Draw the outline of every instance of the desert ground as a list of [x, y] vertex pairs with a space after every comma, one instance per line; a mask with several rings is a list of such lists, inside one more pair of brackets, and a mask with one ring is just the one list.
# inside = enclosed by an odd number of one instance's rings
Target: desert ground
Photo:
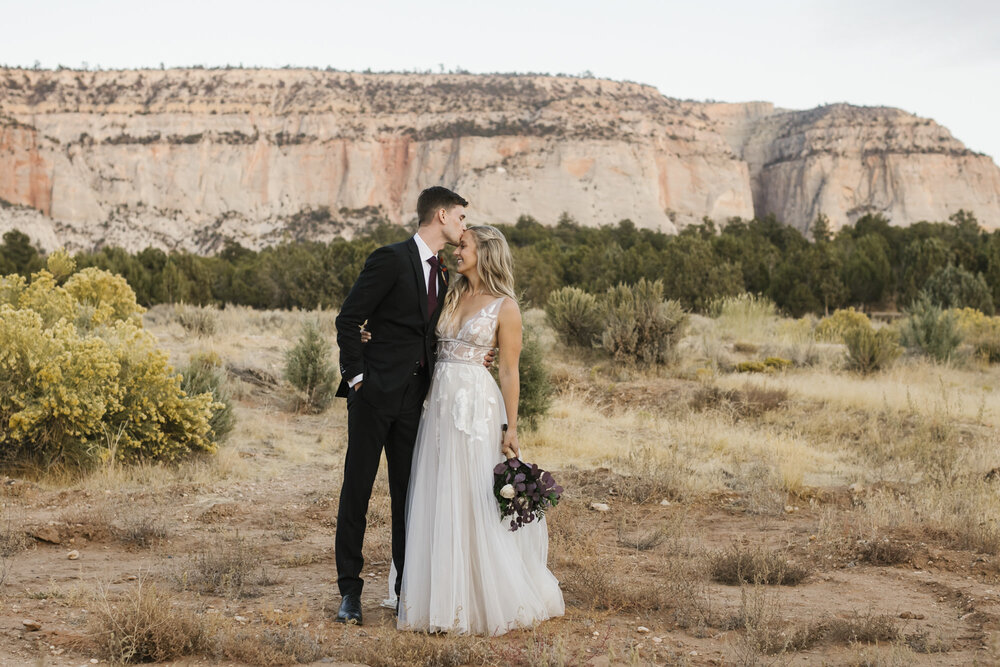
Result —
[[[83, 665], [127, 655], [173, 664], [559, 665], [660, 664], [986, 665], [1000, 663], [1000, 453], [996, 429], [1000, 415], [1000, 371], [967, 355], [945, 365], [906, 355], [887, 371], [864, 377], [842, 369], [843, 346], [812, 341], [809, 322], [751, 313], [693, 318], [672, 365], [654, 370], [618, 365], [600, 352], [565, 349], [536, 310], [525, 314], [541, 338], [554, 389], [552, 408], [535, 430], [522, 435], [524, 457], [553, 472], [567, 491], [548, 517], [550, 566], [564, 588], [566, 616], [496, 638], [397, 632], [391, 611], [383, 608], [389, 567], [389, 503], [383, 465], [369, 512], [363, 627], [343, 627], [332, 622], [339, 604], [332, 546], [346, 434], [346, 408], [340, 399], [319, 415], [296, 409], [296, 392], [282, 380], [283, 359], [305, 319], [314, 318], [333, 342], [333, 314], [158, 306], [145, 314], [145, 324], [181, 368], [193, 353], [214, 352], [227, 366], [237, 425], [215, 456], [177, 466], [105, 467], [77, 476], [41, 470], [2, 477], [0, 663], [7, 665]], [[735, 373], [737, 361], [787, 358], [790, 367], [770, 373]]]

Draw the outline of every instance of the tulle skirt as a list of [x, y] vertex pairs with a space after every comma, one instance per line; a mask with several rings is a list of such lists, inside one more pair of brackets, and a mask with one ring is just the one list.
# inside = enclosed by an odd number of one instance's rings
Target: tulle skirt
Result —
[[401, 588], [398, 627], [411, 630], [497, 635], [564, 613], [564, 601], [556, 579], [547, 567], [548, 535], [544, 519], [511, 532], [508, 521], [501, 521], [493, 489], [493, 469], [503, 458], [500, 449], [502, 424], [506, 421], [502, 396], [490, 373], [480, 364], [438, 361], [417, 435], [406, 508], [406, 554]]

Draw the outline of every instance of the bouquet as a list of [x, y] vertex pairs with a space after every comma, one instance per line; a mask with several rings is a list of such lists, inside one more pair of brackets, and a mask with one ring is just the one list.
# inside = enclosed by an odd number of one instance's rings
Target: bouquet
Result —
[[564, 489], [556, 483], [551, 473], [542, 470], [535, 464], [526, 464], [515, 457], [508, 459], [494, 468], [494, 493], [499, 504], [501, 521], [510, 516], [514, 517], [510, 522], [510, 530], [515, 531], [520, 527], [542, 517], [548, 508], [556, 506]]

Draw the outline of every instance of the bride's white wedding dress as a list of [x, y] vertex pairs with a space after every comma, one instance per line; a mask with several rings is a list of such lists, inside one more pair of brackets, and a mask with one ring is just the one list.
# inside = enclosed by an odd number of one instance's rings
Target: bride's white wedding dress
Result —
[[548, 535], [544, 519], [510, 532], [509, 521], [501, 521], [493, 489], [493, 468], [504, 458], [500, 450], [502, 424], [507, 420], [500, 389], [483, 363], [487, 351], [493, 348], [501, 297], [482, 309], [455, 332], [440, 334], [433, 378], [418, 431], [406, 507], [406, 554], [400, 597], [398, 624], [399, 629], [497, 635], [564, 613], [564, 601], [556, 579], [547, 568]]

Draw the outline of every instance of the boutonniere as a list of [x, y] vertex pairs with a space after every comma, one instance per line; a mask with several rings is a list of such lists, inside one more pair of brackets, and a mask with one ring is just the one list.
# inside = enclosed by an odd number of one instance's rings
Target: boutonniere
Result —
[[448, 271], [447, 267], [444, 263], [444, 261], [438, 256], [439, 264], [439, 272], [442, 279], [446, 287], [448, 286]]

